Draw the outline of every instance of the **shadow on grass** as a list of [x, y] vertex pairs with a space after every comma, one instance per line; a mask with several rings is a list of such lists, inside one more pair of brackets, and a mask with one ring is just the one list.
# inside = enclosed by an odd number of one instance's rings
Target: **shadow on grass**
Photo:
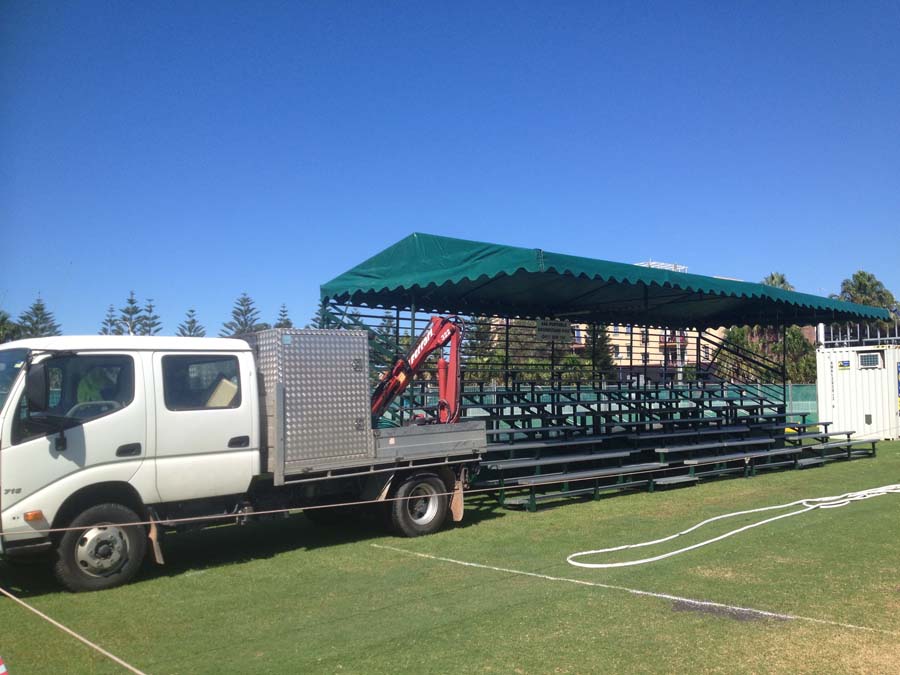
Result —
[[[375, 539], [389, 535], [380, 513], [375, 509], [335, 518], [330, 522], [316, 522], [303, 514], [251, 523], [241, 526], [232, 524], [204, 529], [166, 534], [161, 542], [165, 565], [151, 563], [152, 555], [148, 545], [148, 558], [134, 584], [163, 577], [174, 577], [187, 572], [273, 557], [284, 552], [299, 550], [311, 550]], [[39, 596], [59, 592], [61, 588], [54, 578], [51, 569], [53, 561], [52, 555], [32, 560], [0, 561], [0, 585], [22, 598]], [[446, 527], [464, 529], [503, 516], [502, 509], [494, 502], [477, 498], [467, 503], [464, 521]]]

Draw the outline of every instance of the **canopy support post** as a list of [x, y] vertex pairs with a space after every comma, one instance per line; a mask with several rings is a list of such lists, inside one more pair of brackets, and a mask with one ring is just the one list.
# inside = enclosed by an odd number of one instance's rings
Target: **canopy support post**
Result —
[[510, 384], [510, 365], [509, 361], [510, 339], [509, 335], [510, 329], [510, 321], [509, 317], [505, 317], [505, 324], [504, 349], [504, 386], [508, 391]]
[[781, 324], [782, 354], [781, 374], [782, 380], [783, 401], [786, 405], [787, 399], [787, 352], [786, 331], [787, 325], [782, 319]]
[[[416, 310], [415, 297], [410, 295], [410, 330], [411, 344], [413, 344], [417, 337], [416, 324]], [[412, 421], [414, 415], [413, 410], [415, 403], [415, 390], [414, 383], [410, 381], [408, 400], [408, 404], [410, 408], [410, 420]], [[401, 415], [401, 427], [403, 423], [403, 409], [401, 404], [400, 417]]]

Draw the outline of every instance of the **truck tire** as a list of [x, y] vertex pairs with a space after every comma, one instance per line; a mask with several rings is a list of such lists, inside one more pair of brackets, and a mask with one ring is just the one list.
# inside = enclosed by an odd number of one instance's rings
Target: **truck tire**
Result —
[[390, 502], [389, 511], [389, 520], [392, 531], [401, 536], [413, 537], [430, 534], [439, 530], [445, 522], [448, 510], [447, 488], [442, 480], [433, 474], [419, 474], [408, 478], [400, 486], [393, 495], [396, 499]]
[[145, 526], [118, 527], [112, 524], [140, 522], [139, 517], [130, 509], [118, 503], [106, 503], [91, 507], [80, 513], [68, 526], [82, 529], [66, 531], [57, 546], [57, 560], [54, 571], [58, 581], [70, 591], [77, 592], [109, 589], [126, 583], [134, 577], [141, 565], [145, 555], [147, 534]]

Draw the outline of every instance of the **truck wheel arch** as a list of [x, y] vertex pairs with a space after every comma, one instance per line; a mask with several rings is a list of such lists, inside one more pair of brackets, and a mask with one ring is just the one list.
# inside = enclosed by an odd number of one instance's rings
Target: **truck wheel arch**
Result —
[[[51, 528], [65, 527], [82, 512], [96, 505], [106, 503], [117, 503], [127, 507], [133, 511], [143, 520], [147, 518], [148, 512], [139, 494], [133, 486], [125, 482], [116, 481], [93, 484], [80, 489], [67, 498], [56, 513]], [[53, 533], [53, 539], [59, 540], [63, 533]]]

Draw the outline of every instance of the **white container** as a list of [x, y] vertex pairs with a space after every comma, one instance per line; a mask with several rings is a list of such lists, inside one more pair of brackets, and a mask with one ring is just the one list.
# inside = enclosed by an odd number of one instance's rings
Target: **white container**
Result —
[[817, 385], [818, 419], [833, 422], [830, 431], [854, 431], [854, 438], [891, 439], [900, 439], [900, 345], [823, 348], [817, 349]]

